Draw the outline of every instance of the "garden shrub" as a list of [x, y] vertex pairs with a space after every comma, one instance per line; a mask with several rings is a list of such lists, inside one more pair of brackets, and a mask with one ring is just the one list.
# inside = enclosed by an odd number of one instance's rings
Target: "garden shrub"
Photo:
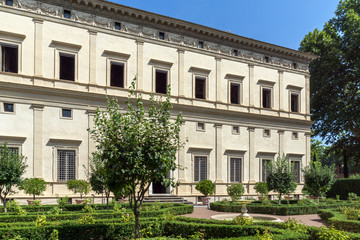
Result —
[[215, 190], [215, 184], [210, 180], [202, 180], [196, 184], [195, 189], [197, 190], [201, 193], [206, 197], [213, 194]]
[[253, 224], [253, 219], [248, 217], [245, 217], [241, 215], [238, 216], [233, 219], [233, 223], [237, 225], [249, 225]]
[[353, 201], [359, 200], [358, 199], [358, 195], [355, 193], [352, 192], [348, 193], [348, 200]]
[[239, 200], [242, 195], [244, 194], [245, 190], [242, 184], [238, 183], [239, 184], [232, 184], [232, 185], [227, 187], [227, 192], [228, 194], [232, 200], [233, 201]]
[[329, 228], [325, 227], [321, 227], [317, 233], [315, 235], [317, 240], [346, 240], [351, 238], [345, 233], [345, 232], [337, 230], [333, 227], [333, 226]]
[[360, 193], [360, 179], [353, 179], [349, 178], [347, 179], [337, 179], [330, 189], [326, 194], [327, 198], [334, 198], [337, 196], [335, 195], [340, 195], [340, 199], [342, 200], [346, 200], [348, 198], [348, 194], [350, 193], [354, 193], [358, 195], [359, 197]]

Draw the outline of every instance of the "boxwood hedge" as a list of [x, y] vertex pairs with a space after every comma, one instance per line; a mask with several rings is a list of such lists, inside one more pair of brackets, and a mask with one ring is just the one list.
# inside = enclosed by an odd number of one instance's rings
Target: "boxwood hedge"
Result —
[[348, 199], [348, 193], [356, 193], [359, 197], [360, 195], [360, 179], [337, 179], [330, 189], [326, 194], [328, 198], [334, 198], [337, 196], [335, 195], [340, 195], [340, 199], [344, 200]]
[[360, 220], [348, 220], [346, 215], [341, 213], [337, 210], [320, 210], [318, 214], [323, 220], [327, 221], [328, 225], [333, 225], [337, 229], [351, 232], [360, 233]]

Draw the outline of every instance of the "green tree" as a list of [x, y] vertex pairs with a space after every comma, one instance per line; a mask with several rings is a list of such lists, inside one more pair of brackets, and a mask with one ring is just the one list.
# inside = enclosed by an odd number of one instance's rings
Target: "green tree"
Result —
[[283, 194], [288, 194], [294, 191], [295, 190], [297, 185], [295, 181], [294, 182], [294, 177], [292, 167], [289, 162], [289, 160], [284, 154], [281, 158], [279, 154], [276, 160], [273, 160], [266, 165], [268, 173], [266, 180], [268, 187], [268, 188], [271, 192], [272, 190], [279, 193], [279, 204], [281, 204], [281, 198]]
[[245, 190], [245, 189], [242, 184], [238, 183], [239, 184], [233, 184], [227, 187], [227, 192], [230, 197], [233, 200], [231, 201], [236, 201], [240, 199], [240, 197], [244, 194]]
[[170, 89], [168, 89], [166, 98], [157, 100], [152, 95], [148, 101], [143, 101], [140, 93], [137, 97], [134, 91], [136, 82], [132, 82], [131, 87], [131, 94], [128, 99], [127, 108], [122, 108], [119, 104], [116, 99], [109, 99], [106, 110], [102, 111], [98, 109], [94, 120], [95, 126], [91, 133], [97, 144], [97, 152], [102, 158], [105, 168], [105, 173], [110, 189], [115, 192], [125, 192], [129, 194], [129, 202], [135, 216], [135, 238], [139, 238], [139, 217], [144, 197], [149, 188], [151, 182], [161, 181], [165, 186], [176, 185], [173, 178], [168, 178], [169, 172], [174, 170], [178, 167], [176, 163], [176, 155], [178, 148], [182, 146], [180, 139], [180, 127], [182, 123], [182, 117], [180, 113], [175, 119], [171, 119], [171, 112], [172, 106], [170, 96]]
[[359, 162], [360, 158], [360, 47], [360, 5], [358, 0], [342, 0], [338, 5], [335, 16], [327, 22], [322, 30], [316, 29], [305, 36], [301, 43], [300, 50], [313, 53], [319, 56], [317, 60], [313, 61], [310, 65], [311, 81], [311, 103], [312, 119], [316, 121], [313, 126], [316, 134], [325, 139], [328, 143], [333, 145], [332, 148], [343, 154], [344, 168], [344, 176], [348, 178], [348, 161], [354, 160]]
[[14, 193], [13, 187], [21, 185], [21, 177], [24, 173], [27, 166], [25, 162], [26, 158], [22, 155], [8, 148], [6, 144], [1, 146], [0, 147], [0, 197], [3, 203], [5, 214], [7, 211], [7, 207], [6, 209], [7, 202], [6, 198], [9, 194]]
[[79, 193], [80, 195], [81, 200], [84, 194], [85, 195], [90, 192], [90, 183], [84, 180], [77, 180], [73, 179], [75, 180], [68, 180], [66, 184], [68, 189], [72, 191], [76, 194]]
[[96, 155], [96, 153], [93, 153], [93, 158], [90, 164], [90, 171], [91, 169], [89, 181], [92, 189], [94, 191], [98, 194], [105, 194], [107, 207], [108, 209], [110, 192], [105, 173], [105, 168], [104, 163], [101, 159], [101, 156]]
[[41, 178], [27, 178], [22, 181], [20, 186], [19, 188], [20, 190], [24, 190], [25, 193], [33, 195], [33, 200], [35, 200], [35, 196], [37, 195], [41, 195], [46, 189], [46, 186], [47, 184], [45, 180]]
[[309, 165], [305, 167], [303, 171], [304, 175], [304, 181], [305, 185], [303, 189], [303, 191], [305, 191], [311, 195], [317, 198], [324, 196], [334, 183], [335, 181], [335, 170], [334, 166], [323, 166], [320, 161], [313, 162], [313, 160]]

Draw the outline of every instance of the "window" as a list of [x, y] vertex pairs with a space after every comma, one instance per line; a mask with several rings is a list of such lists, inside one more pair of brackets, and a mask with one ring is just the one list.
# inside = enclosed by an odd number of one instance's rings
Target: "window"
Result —
[[202, 99], [206, 99], [206, 78], [202, 77], [195, 77], [195, 98]]
[[155, 89], [156, 93], [159, 93], [166, 94], [167, 88], [168, 82], [167, 84], [168, 76], [168, 71], [162, 70], [155, 69]]
[[6, 0], [5, 3], [7, 6], [13, 6], [13, 0]]
[[265, 108], [271, 108], [271, 89], [269, 88], [262, 88], [262, 107]]
[[238, 50], [234, 49], [233, 52], [233, 56], [238, 56]]
[[57, 180], [60, 181], [65, 181], [75, 179], [75, 166], [76, 158], [75, 160], [76, 155], [74, 150], [58, 150], [57, 153]]
[[15, 109], [14, 104], [10, 103], [4, 103], [3, 102], [4, 112], [14, 113], [15, 111]]
[[159, 32], [159, 39], [161, 40], [165, 40], [165, 33], [163, 32]]
[[290, 95], [291, 101], [290, 99], [291, 103], [291, 112], [299, 112], [299, 94], [297, 93], [291, 93], [291, 97]]
[[60, 68], [59, 78], [65, 80], [75, 81], [75, 55], [72, 54], [60, 53]]
[[201, 181], [202, 180], [206, 180], [207, 178], [207, 157], [205, 156], [195, 156], [194, 159], [194, 181], [197, 182]]
[[263, 136], [266, 137], [270, 137], [271, 135], [271, 133], [269, 129], [264, 129], [264, 133]]
[[69, 10], [65, 10], [64, 8], [63, 17], [66, 18], [71, 19], [71, 11]]
[[203, 41], [199, 41], [198, 44], [198, 48], [204, 48], [204, 42]]
[[1, 71], [6, 72], [18, 73], [18, 47], [17, 45], [5, 44], [1, 44]]
[[241, 182], [241, 158], [230, 158], [230, 182]]
[[110, 86], [119, 87], [124, 88], [124, 64], [122, 63], [110, 61], [110, 69], [111, 67], [110, 74]]
[[61, 109], [61, 117], [63, 118], [67, 118], [72, 119], [72, 110], [70, 109]]
[[230, 103], [233, 104], [240, 104], [240, 84], [238, 83], [232, 83], [231, 81], [230, 86]]
[[297, 63], [294, 62], [293, 64], [293, 68], [296, 69], [297, 69]]
[[[20, 151], [19, 152], [19, 147], [13, 147], [7, 146], [8, 149], [10, 153], [18, 155]], [[1, 156], [5, 153], [3, 153], [4, 149], [3, 147], [0, 147], [0, 158], [1, 160]]]
[[270, 60], [268, 56], [265, 56], [264, 59], [265, 63], [269, 63]]
[[197, 131], [205, 131], [205, 123], [199, 122], [197, 124]]
[[233, 126], [232, 129], [232, 134], [237, 135], [241, 134], [240, 133], [240, 129], [239, 126]]
[[114, 28], [117, 30], [121, 30], [121, 23], [119, 22], [115, 22], [114, 24]]
[[291, 163], [293, 171], [294, 179], [294, 180], [296, 183], [300, 183], [300, 161], [298, 160], [292, 160]]
[[262, 179], [261, 177], [262, 182], [266, 182], [266, 179], [268, 175], [267, 165], [272, 161], [269, 159], [262, 159]]
[[292, 132], [292, 138], [293, 140], [297, 140], [298, 138], [298, 133], [296, 132]]

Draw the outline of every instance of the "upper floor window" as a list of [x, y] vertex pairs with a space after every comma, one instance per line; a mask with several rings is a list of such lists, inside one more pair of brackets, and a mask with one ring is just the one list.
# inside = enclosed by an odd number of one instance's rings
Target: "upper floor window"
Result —
[[6, 0], [5, 3], [7, 6], [13, 6], [13, 0]]
[[117, 62], [111, 61], [110, 64], [110, 86], [119, 87], [124, 88], [124, 63]]
[[238, 126], [233, 126], [232, 129], [232, 134], [237, 135], [241, 134], [240, 133], [240, 127]]
[[205, 123], [201, 122], [199, 122], [198, 121], [196, 130], [199, 131], [203, 131], [204, 133], [205, 129]]
[[240, 104], [240, 83], [238, 83], [230, 82], [230, 103], [233, 104]]
[[156, 93], [160, 93], [165, 94], [167, 93], [168, 77], [168, 71], [164, 70], [156, 69], [155, 72], [155, 89]]
[[1, 64], [1, 71], [6, 72], [18, 73], [18, 47], [17, 45], [5, 44], [0, 44], [1, 48], [0, 50], [1, 52], [1, 60], [0, 58]]
[[296, 183], [300, 183], [301, 177], [300, 173], [301, 169], [300, 167], [301, 163], [299, 160], [291, 160], [292, 169], [294, 178], [294, 180]]
[[207, 157], [205, 156], [195, 156], [194, 159], [194, 182], [198, 182], [202, 180], [206, 180], [207, 178]]
[[272, 100], [271, 102], [272, 94], [272, 89], [270, 88], [264, 88], [266, 87], [262, 88], [262, 107], [265, 108], [271, 108]]
[[292, 64], [294, 69], [297, 69], [298, 68], [297, 63], [293, 62], [293, 64]]
[[265, 56], [264, 59], [265, 63], [269, 63], [270, 62], [270, 58], [267, 56]]
[[266, 179], [268, 175], [267, 165], [272, 161], [269, 159], [262, 159], [261, 162], [262, 173], [261, 180], [262, 182], [266, 182]]
[[114, 25], [114, 29], [119, 30], [121, 30], [121, 23], [119, 22], [115, 22]]
[[75, 55], [73, 54], [64, 53], [60, 52], [59, 59], [59, 65], [60, 63], [59, 70], [59, 78], [65, 80], [75, 81]]
[[63, 13], [63, 17], [69, 19], [71, 19], [71, 11], [69, 10], [64, 9]]
[[238, 56], [238, 50], [234, 49], [233, 52], [233, 56]]
[[293, 91], [290, 95], [291, 107], [291, 112], [299, 112], [299, 94], [297, 93], [293, 93]]
[[199, 41], [198, 44], [198, 48], [204, 48], [204, 42], [203, 41]]
[[163, 32], [159, 32], [159, 39], [161, 40], [165, 40], [165, 33]]
[[206, 99], [206, 79], [207, 78], [203, 77], [196, 76], [195, 79], [195, 98], [202, 99]]
[[14, 113], [15, 111], [15, 107], [13, 103], [3, 103], [3, 106], [4, 112], [10, 113]]
[[61, 111], [61, 117], [64, 118], [68, 119], [72, 119], [72, 111], [73, 110], [69, 109], [62, 108]]

